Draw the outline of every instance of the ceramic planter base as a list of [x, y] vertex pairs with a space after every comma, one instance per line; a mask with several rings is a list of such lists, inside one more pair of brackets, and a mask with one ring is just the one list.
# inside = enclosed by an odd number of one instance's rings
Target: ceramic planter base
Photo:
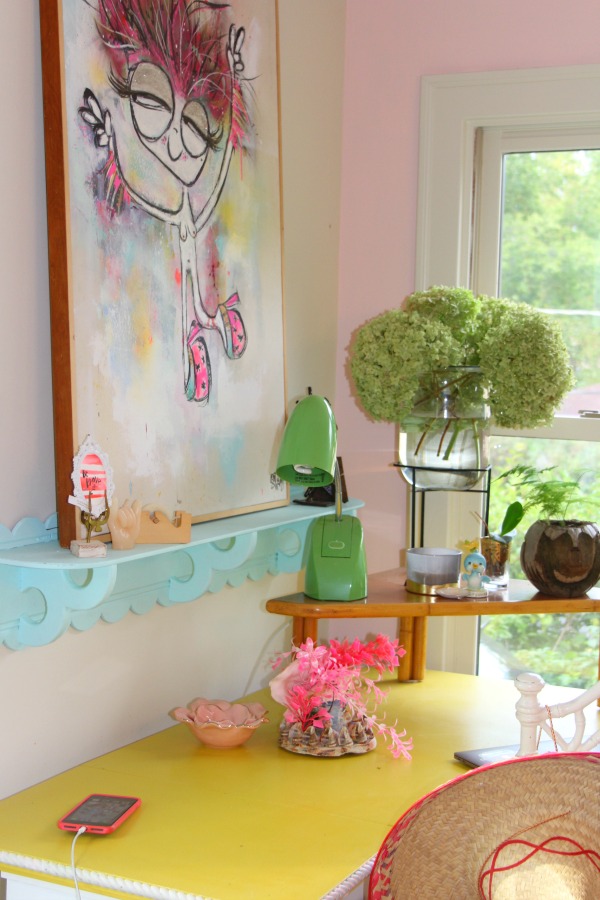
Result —
[[337, 757], [349, 754], [364, 754], [376, 748], [376, 737], [365, 721], [357, 719], [343, 722], [339, 727], [334, 727], [330, 724], [321, 729], [311, 726], [304, 732], [300, 723], [288, 723], [284, 721], [280, 724], [279, 743], [281, 748], [297, 754], [321, 757]]

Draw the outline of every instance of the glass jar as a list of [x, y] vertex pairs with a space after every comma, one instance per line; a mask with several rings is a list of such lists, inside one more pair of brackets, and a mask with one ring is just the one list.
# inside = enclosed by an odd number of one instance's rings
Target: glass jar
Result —
[[481, 552], [486, 561], [486, 566], [485, 573], [496, 586], [503, 587], [508, 584], [509, 576], [509, 568], [511, 541], [499, 541], [489, 536], [481, 538], [480, 543]]
[[404, 419], [400, 425], [399, 458], [402, 473], [406, 481], [417, 488], [431, 490], [467, 490], [477, 486], [489, 464], [489, 426], [490, 412], [481, 371], [477, 366], [452, 366], [432, 373], [430, 378], [423, 382], [411, 414]]

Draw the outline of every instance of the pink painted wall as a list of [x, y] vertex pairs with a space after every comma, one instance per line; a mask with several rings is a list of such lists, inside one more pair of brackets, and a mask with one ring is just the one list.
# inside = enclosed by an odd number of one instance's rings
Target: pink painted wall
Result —
[[364, 521], [370, 572], [397, 566], [399, 549], [405, 546], [405, 490], [399, 473], [391, 467], [396, 457], [396, 433], [393, 425], [371, 423], [357, 406], [350, 392], [346, 363], [347, 349], [353, 330], [371, 316], [399, 304], [414, 288], [415, 229], [418, 168], [418, 123], [420, 75], [600, 63], [600, 7], [596, 0], [505, 0], [501, 3], [478, 0], [372, 0], [368, 3], [348, 0], [346, 8], [346, 62], [344, 99], [337, 388], [335, 409], [340, 431], [340, 443], [350, 494], [365, 499]]

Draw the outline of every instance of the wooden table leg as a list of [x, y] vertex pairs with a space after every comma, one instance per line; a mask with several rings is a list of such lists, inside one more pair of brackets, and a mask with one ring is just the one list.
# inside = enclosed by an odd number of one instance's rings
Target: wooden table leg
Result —
[[407, 652], [401, 657], [398, 668], [398, 681], [403, 682], [412, 681], [412, 667], [415, 617], [400, 617], [399, 622], [399, 644]]
[[427, 629], [427, 617], [422, 616], [418, 617], [400, 617], [399, 622], [399, 643], [407, 651], [401, 659], [398, 668], [398, 680], [402, 682], [415, 681], [422, 681], [425, 676]]
[[421, 681], [425, 678], [428, 618], [424, 617], [415, 617], [414, 622], [412, 660], [412, 678], [417, 681]]
[[314, 618], [307, 618], [298, 616], [293, 618], [293, 642], [295, 646], [299, 646], [311, 637], [316, 644], [318, 631], [318, 619]]

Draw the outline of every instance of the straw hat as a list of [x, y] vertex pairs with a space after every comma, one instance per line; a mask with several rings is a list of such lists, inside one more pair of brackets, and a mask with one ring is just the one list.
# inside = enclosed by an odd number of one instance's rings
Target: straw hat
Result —
[[399, 819], [386, 838], [378, 854], [371, 875], [369, 897], [374, 900], [522, 900], [598, 900], [600, 896], [600, 753], [557, 753], [515, 759], [482, 767], [455, 778], [420, 800]]

